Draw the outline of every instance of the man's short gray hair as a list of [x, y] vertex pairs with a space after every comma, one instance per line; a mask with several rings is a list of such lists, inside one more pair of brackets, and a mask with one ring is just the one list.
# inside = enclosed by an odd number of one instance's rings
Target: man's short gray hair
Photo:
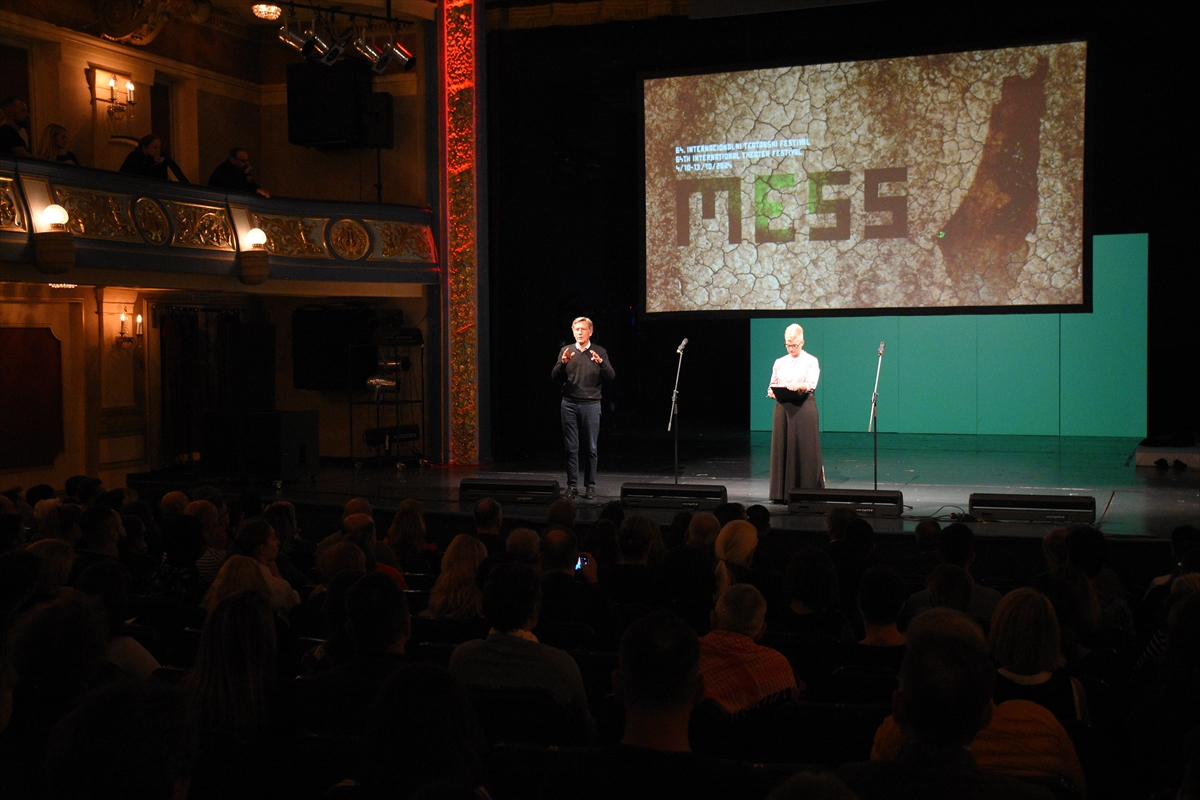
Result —
[[722, 593], [716, 604], [717, 627], [721, 630], [742, 634], [753, 638], [757, 636], [763, 625], [766, 608], [766, 601], [760, 591], [750, 584], [734, 584]]
[[594, 329], [594, 325], [591, 319], [585, 316], [581, 316], [576, 318], [572, 322], [572, 328], [577, 323], [581, 322], [586, 323], [589, 329]]

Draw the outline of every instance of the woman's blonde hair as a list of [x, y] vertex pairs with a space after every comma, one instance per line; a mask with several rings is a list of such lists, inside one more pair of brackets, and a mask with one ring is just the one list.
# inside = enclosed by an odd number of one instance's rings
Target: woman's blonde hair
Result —
[[248, 590], [257, 592], [265, 599], [270, 600], [270, 593], [257, 561], [245, 555], [231, 555], [224, 563], [213, 583], [205, 595], [201, 605], [207, 612], [211, 612], [223, 599], [239, 592]]
[[718, 561], [716, 568], [717, 589], [716, 597], [720, 597], [736, 581], [728, 566], [749, 567], [758, 543], [757, 529], [750, 523], [744, 520], [734, 520], [725, 525], [718, 534], [715, 545], [715, 554]]
[[58, 134], [67, 132], [66, 128], [60, 125], [51, 123], [45, 127], [39, 140], [35, 155], [39, 158], [51, 161], [55, 161], [61, 153], [54, 141]]
[[476, 576], [479, 565], [487, 556], [487, 549], [480, 540], [467, 534], [458, 534], [448, 546], [441, 563], [441, 572], [430, 593], [428, 615], [437, 618], [463, 619], [479, 616], [482, 596], [476, 581]]
[[988, 636], [989, 651], [997, 666], [1020, 675], [1034, 675], [1045, 672], [1053, 672], [1065, 663], [1062, 653], [1060, 627], [1052, 604], [1046, 596], [1031, 588], [1019, 588], [1005, 595], [995, 609]]

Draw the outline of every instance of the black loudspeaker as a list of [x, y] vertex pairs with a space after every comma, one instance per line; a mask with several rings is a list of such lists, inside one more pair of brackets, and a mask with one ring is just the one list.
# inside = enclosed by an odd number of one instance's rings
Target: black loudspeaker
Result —
[[298, 389], [321, 390], [341, 390], [366, 387], [366, 380], [378, 370], [378, 352], [373, 339], [376, 325], [374, 310], [366, 306], [349, 305], [328, 307], [301, 307], [292, 312], [292, 344], [293, 386]]
[[791, 513], [810, 515], [825, 515], [836, 508], [849, 508], [862, 517], [889, 518], [899, 518], [903, 509], [903, 497], [901, 491], [887, 490], [802, 489], [792, 489], [788, 494], [788, 508]]
[[214, 412], [206, 414], [203, 421], [202, 469], [210, 476], [250, 478], [277, 481], [292, 481], [314, 476], [318, 472], [319, 456], [319, 415], [317, 411], [272, 411], [268, 412]]
[[310, 62], [290, 64], [287, 68], [288, 141], [292, 144], [329, 149], [342, 148], [391, 148], [393, 144], [393, 111], [392, 96], [386, 92], [372, 92], [372, 74], [367, 63], [353, 59], [344, 59], [331, 66]]
[[562, 496], [558, 480], [529, 480], [469, 478], [461, 480], [459, 488], [461, 502], [475, 502], [488, 496], [500, 502], [548, 505]]
[[729, 501], [725, 485], [706, 484], [698, 485], [686, 484], [626, 483], [621, 486], [621, 505], [632, 508], [659, 508], [701, 510], [711, 510]]
[[1094, 497], [1085, 496], [972, 493], [969, 498], [969, 514], [977, 519], [992, 521], [1031, 521], [1067, 524], [1076, 523], [1094, 523], [1096, 515], [1096, 501]]

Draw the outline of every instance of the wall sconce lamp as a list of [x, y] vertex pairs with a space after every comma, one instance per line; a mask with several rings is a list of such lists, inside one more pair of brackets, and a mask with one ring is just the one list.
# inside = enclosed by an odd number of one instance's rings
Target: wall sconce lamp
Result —
[[265, 282], [269, 277], [270, 271], [269, 254], [266, 248], [267, 238], [266, 233], [256, 226], [248, 231], [242, 242], [249, 248], [240, 251], [238, 255], [239, 267], [239, 281], [246, 285], [259, 285]]
[[111, 75], [108, 82], [108, 99], [96, 98], [109, 103], [108, 114], [115, 120], [123, 120], [127, 113], [132, 119], [135, 103], [135, 86], [133, 82], [127, 79], [124, 84], [125, 96], [124, 102], [119, 100], [117, 75]]
[[120, 314], [119, 321], [120, 319], [118, 334], [116, 338], [116, 343], [118, 347], [125, 348], [131, 348], [135, 343], [135, 339], [129, 335], [127, 307], [124, 307]]
[[37, 224], [32, 235], [34, 246], [35, 263], [39, 271], [45, 274], [63, 274], [75, 265], [75, 244], [73, 236], [66, 226], [69, 219], [68, 212], [60, 205], [52, 204], [45, 207], [38, 215]]

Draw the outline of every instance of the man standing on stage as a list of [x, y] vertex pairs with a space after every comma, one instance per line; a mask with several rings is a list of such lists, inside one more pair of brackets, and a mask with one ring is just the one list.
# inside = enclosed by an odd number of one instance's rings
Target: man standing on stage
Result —
[[552, 380], [562, 384], [561, 418], [565, 448], [567, 455], [568, 497], [577, 497], [581, 451], [584, 458], [583, 475], [587, 499], [594, 499], [598, 456], [597, 447], [600, 420], [602, 382], [615, 380], [615, 373], [605, 349], [590, 342], [594, 324], [586, 317], [577, 317], [571, 325], [575, 343], [562, 349], [551, 373]]

